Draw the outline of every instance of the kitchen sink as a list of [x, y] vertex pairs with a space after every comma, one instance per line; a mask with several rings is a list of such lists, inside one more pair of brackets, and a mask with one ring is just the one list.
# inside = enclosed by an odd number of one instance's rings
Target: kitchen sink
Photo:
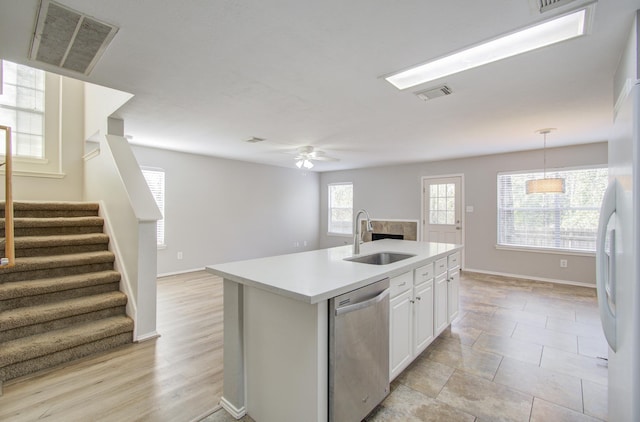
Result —
[[386, 265], [416, 256], [417, 255], [410, 254], [390, 252], [380, 252], [373, 254], [348, 258], [344, 259], [348, 261], [368, 264], [375, 265]]

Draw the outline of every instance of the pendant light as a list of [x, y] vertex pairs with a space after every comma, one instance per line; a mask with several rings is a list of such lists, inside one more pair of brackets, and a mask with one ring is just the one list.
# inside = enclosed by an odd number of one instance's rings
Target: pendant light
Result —
[[565, 193], [565, 179], [561, 178], [546, 178], [546, 145], [547, 135], [555, 128], [544, 128], [536, 131], [544, 136], [543, 154], [543, 179], [538, 179], [528, 180], [526, 183], [526, 194], [543, 193]]

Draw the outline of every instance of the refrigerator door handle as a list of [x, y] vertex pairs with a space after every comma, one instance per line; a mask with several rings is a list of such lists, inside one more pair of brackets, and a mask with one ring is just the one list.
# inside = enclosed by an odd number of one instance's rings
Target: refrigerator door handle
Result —
[[604, 333], [610, 347], [615, 353], [617, 344], [616, 339], [616, 317], [610, 303], [615, 303], [615, 230], [611, 231], [610, 244], [610, 254], [608, 255], [605, 250], [605, 244], [607, 237], [607, 227], [611, 217], [615, 215], [616, 209], [616, 197], [617, 183], [614, 179], [609, 185], [605, 192], [599, 218], [596, 249], [596, 282], [599, 310]]

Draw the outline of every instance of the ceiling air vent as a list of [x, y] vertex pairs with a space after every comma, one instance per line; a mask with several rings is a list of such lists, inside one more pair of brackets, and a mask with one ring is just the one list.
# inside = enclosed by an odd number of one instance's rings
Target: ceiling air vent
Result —
[[453, 91], [448, 86], [444, 85], [442, 86], [421, 91], [415, 93], [416, 96], [424, 101], [427, 101], [436, 98], [444, 96], [451, 95]]
[[257, 143], [262, 142], [266, 140], [267, 139], [263, 138], [256, 137], [255, 136], [251, 138], [246, 140], [246, 142], [251, 143]]
[[557, 7], [563, 6], [570, 3], [576, 0], [535, 0], [536, 6], [540, 13], [544, 13]]
[[112, 25], [102, 22], [76, 11], [49, 0], [42, 0], [37, 20], [30, 53], [31, 59], [57, 67], [88, 75], [91, 71], [119, 29]]

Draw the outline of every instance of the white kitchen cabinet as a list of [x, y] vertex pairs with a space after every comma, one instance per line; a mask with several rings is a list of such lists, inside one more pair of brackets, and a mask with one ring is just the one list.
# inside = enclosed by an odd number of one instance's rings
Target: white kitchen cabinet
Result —
[[458, 315], [458, 309], [460, 254], [457, 252], [406, 273], [390, 279], [390, 379], [393, 380], [398, 375], [421, 353], [428, 347], [431, 343], [451, 322]]
[[448, 289], [447, 274], [446, 272], [437, 276], [436, 277], [434, 283], [434, 335], [437, 336], [445, 329], [448, 323], [448, 314], [447, 310], [448, 296]]
[[436, 337], [438, 335], [444, 330], [448, 324], [448, 311], [447, 307], [448, 303], [448, 287], [447, 258], [445, 257], [436, 261], [435, 266], [434, 297], [434, 333]]
[[433, 319], [434, 311], [433, 302], [434, 298], [433, 279], [414, 287], [414, 340], [413, 355], [416, 356], [426, 349], [429, 344], [434, 340], [434, 328]]
[[410, 363], [413, 358], [412, 340], [413, 318], [413, 293], [411, 272], [390, 279], [391, 287], [390, 314], [390, 354], [390, 379], [392, 379], [400, 373]]
[[457, 316], [459, 311], [459, 287], [460, 281], [459, 252], [448, 256], [447, 285], [447, 305], [448, 321], [449, 325]]

